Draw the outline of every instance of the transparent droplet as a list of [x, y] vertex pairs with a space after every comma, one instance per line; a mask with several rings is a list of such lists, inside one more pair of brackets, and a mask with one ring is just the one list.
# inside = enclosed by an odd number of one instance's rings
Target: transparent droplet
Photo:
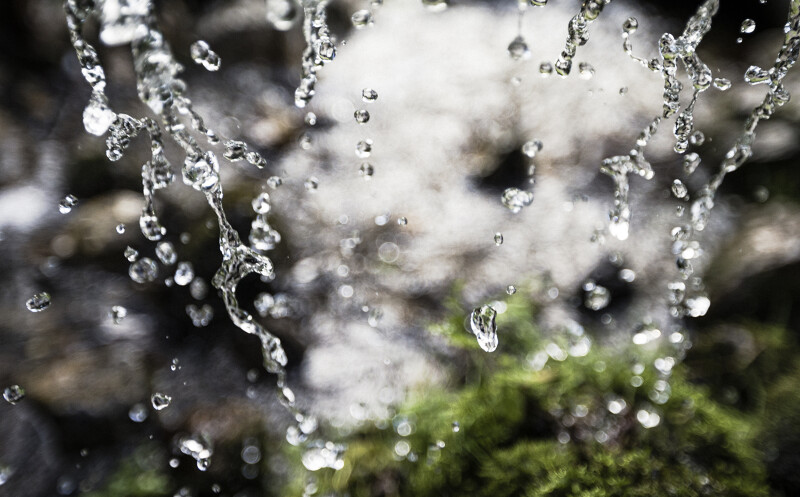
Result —
[[310, 150], [312, 146], [312, 136], [308, 133], [302, 133], [298, 139], [298, 144], [302, 150]]
[[270, 197], [268, 193], [262, 191], [258, 196], [254, 198], [251, 204], [254, 211], [259, 214], [264, 214], [268, 213], [271, 209], [270, 201]]
[[67, 214], [67, 213], [71, 212], [72, 208], [76, 206], [79, 200], [74, 195], [68, 194], [59, 202], [59, 212], [63, 214]]
[[364, 124], [368, 122], [370, 118], [370, 115], [368, 111], [363, 109], [359, 109], [354, 112], [354, 116], [357, 123], [362, 124]]
[[256, 310], [260, 316], [265, 317], [268, 315], [270, 310], [273, 306], [275, 301], [273, 296], [270, 294], [265, 292], [258, 295], [255, 300], [254, 305]]
[[688, 189], [687, 188], [680, 179], [675, 179], [672, 184], [671, 188], [673, 195], [677, 198], [682, 199], [686, 197], [688, 193]]
[[111, 307], [109, 314], [114, 324], [120, 324], [124, 320], [127, 315], [127, 309], [122, 306], [116, 305]]
[[639, 24], [637, 19], [634, 17], [628, 17], [624, 22], [622, 26], [625, 35], [629, 35], [634, 33], [638, 28]]
[[225, 149], [223, 155], [226, 159], [232, 162], [240, 161], [244, 159], [247, 152], [247, 146], [245, 142], [234, 140], [227, 140], [224, 144]]
[[84, 110], [83, 117], [84, 127], [88, 133], [98, 136], [104, 135], [117, 118], [116, 114], [99, 98], [93, 96]]
[[374, 168], [371, 164], [364, 162], [366, 163], [362, 163], [359, 169], [359, 174], [366, 180], [370, 180], [374, 173]]
[[453, 421], [452, 424], [452, 431], [456, 433], [458, 433], [460, 430], [460, 425], [458, 421]]
[[441, 12], [445, 10], [448, 6], [448, 0], [422, 0], [422, 4], [430, 11], [435, 12]]
[[505, 190], [501, 198], [502, 204], [508, 208], [512, 213], [516, 213], [520, 212], [522, 208], [531, 204], [533, 200], [533, 193], [513, 187]]
[[514, 295], [517, 291], [516, 287], [513, 285], [508, 285], [506, 289], [506, 293], [509, 295]]
[[356, 152], [357, 157], [362, 158], [368, 158], [371, 154], [373, 142], [370, 138], [365, 140], [362, 140], [357, 143], [356, 148]]
[[157, 244], [155, 251], [156, 255], [161, 262], [165, 265], [173, 265], [177, 260], [177, 254], [174, 247], [172, 243], [167, 241], [162, 241]]
[[190, 45], [190, 51], [191, 57], [195, 63], [203, 65], [206, 70], [211, 71], [216, 71], [220, 68], [221, 60], [219, 56], [215, 52], [211, 50], [207, 42], [199, 40]]
[[3, 398], [10, 404], [14, 405], [24, 399], [26, 394], [24, 389], [18, 385], [14, 384], [16, 385], [11, 385], [5, 388], [3, 392]]
[[372, 102], [376, 101], [378, 97], [378, 93], [373, 89], [369, 88], [364, 88], [362, 91], [362, 100], [365, 102]]
[[729, 90], [727, 89], [731, 88], [732, 84], [730, 80], [726, 78], [715, 78], [713, 82], [713, 85], [718, 89], [722, 91]]
[[115, 229], [118, 234], [124, 234], [126, 230], [125, 224], [121, 223], [117, 225]]
[[182, 169], [184, 183], [191, 186], [195, 189], [203, 192], [212, 190], [216, 187], [219, 181], [219, 165], [215, 153], [208, 151], [202, 156], [187, 156]]
[[260, 169], [266, 168], [267, 163], [266, 159], [260, 154], [254, 151], [250, 151], [245, 154], [245, 160], [249, 163], [255, 166]]
[[316, 177], [312, 176], [305, 180], [304, 185], [305, 189], [310, 192], [315, 192], [318, 188], [319, 184], [319, 180]]
[[213, 451], [211, 444], [206, 439], [201, 436], [194, 435], [181, 438], [178, 445], [181, 452], [192, 457], [196, 460], [198, 469], [202, 471], [206, 471], [210, 465], [210, 461]]
[[172, 397], [166, 394], [159, 392], [155, 392], [151, 397], [151, 403], [153, 408], [158, 411], [162, 410], [169, 406], [172, 400]]
[[756, 24], [754, 20], [748, 18], [743, 21], [740, 27], [740, 32], [744, 34], [748, 34], [753, 33], [756, 27]]
[[548, 77], [552, 74], [554, 69], [552, 64], [549, 62], [542, 62], [539, 66], [539, 71], [543, 78], [544, 77]]
[[595, 70], [592, 65], [586, 62], [580, 62], [579, 65], [579, 70], [580, 78], [586, 80], [592, 79], [595, 73]]
[[357, 11], [351, 16], [352, 23], [355, 28], [360, 29], [372, 25], [373, 21], [371, 11], [364, 9]]
[[123, 254], [126, 259], [130, 262], [134, 262], [138, 257], [139, 254], [137, 250], [129, 246], [127, 246]]
[[132, 280], [137, 283], [153, 282], [158, 276], [158, 268], [156, 264], [151, 258], [144, 257], [132, 263], [129, 268], [129, 275]]
[[166, 233], [166, 228], [160, 224], [158, 217], [153, 212], [145, 211], [140, 215], [139, 222], [140, 229], [142, 233], [148, 240], [155, 241], [160, 240]]
[[193, 265], [189, 262], [181, 262], [178, 263], [174, 277], [174, 281], [177, 285], [182, 286], [186, 286], [191, 282], [194, 277]]
[[48, 308], [51, 304], [51, 296], [46, 292], [41, 292], [34, 295], [26, 301], [26, 306], [29, 311], [36, 313], [41, 312]]
[[705, 141], [705, 136], [703, 132], [698, 130], [691, 134], [689, 141], [693, 145], [698, 146], [702, 146]]
[[328, 40], [323, 40], [320, 44], [317, 52], [321, 60], [329, 61], [334, 59], [336, 54], [336, 49], [332, 42]]
[[542, 150], [543, 144], [540, 140], [534, 140], [526, 142], [522, 147], [521, 150], [523, 154], [530, 158], [535, 157], [538, 152]]
[[495, 323], [496, 311], [491, 305], [484, 305], [473, 310], [470, 316], [470, 326], [473, 334], [475, 335], [479, 345], [485, 352], [492, 352], [498, 347], [498, 339], [496, 331], [496, 321]]
[[399, 217], [397, 221], [397, 224], [401, 226], [404, 226], [408, 224], [408, 221], [406, 217]]
[[498, 232], [496, 234], [495, 232], [494, 239], [495, 245], [499, 246], [503, 244], [504, 238], [502, 233]]
[[137, 403], [131, 407], [128, 413], [129, 418], [133, 421], [137, 423], [143, 422], [147, 419], [148, 415], [147, 409], [145, 405], [140, 403]]
[[508, 46], [507, 49], [509, 56], [514, 60], [518, 60], [530, 57], [530, 52], [528, 47], [523, 37], [521, 36], [516, 36]]
[[584, 304], [587, 308], [596, 311], [600, 310], [608, 306], [611, 297], [608, 289], [602, 286], [587, 282], [584, 286], [585, 293]]
[[695, 171], [699, 165], [701, 161], [700, 157], [696, 152], [692, 152], [685, 155], [683, 159], [683, 167], [684, 171], [687, 175], [691, 175]]
[[267, 184], [270, 188], [275, 189], [282, 185], [283, 181], [279, 176], [271, 176], [271, 177], [267, 179]]

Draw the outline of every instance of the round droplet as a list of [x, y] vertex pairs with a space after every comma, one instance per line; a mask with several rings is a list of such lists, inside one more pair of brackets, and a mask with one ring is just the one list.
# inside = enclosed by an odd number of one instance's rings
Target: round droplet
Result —
[[282, 185], [283, 181], [279, 176], [272, 176], [267, 180], [267, 184], [271, 189], [276, 189]]
[[370, 117], [370, 115], [368, 111], [363, 109], [359, 109], [354, 112], [354, 116], [357, 123], [360, 124], [365, 124], [369, 121]]
[[71, 212], [72, 208], [76, 206], [78, 202], [78, 200], [74, 195], [68, 194], [59, 202], [59, 212], [63, 214], [67, 214], [67, 213]]
[[552, 64], [549, 62], [542, 62], [539, 67], [539, 71], [543, 78], [544, 77], [548, 77], [552, 74], [554, 69]]
[[378, 94], [374, 89], [368, 88], [364, 88], [362, 91], [362, 100], [365, 102], [373, 102], [378, 98]]
[[232, 162], [236, 162], [244, 159], [247, 152], [247, 146], [245, 142], [234, 140], [229, 140], [224, 143], [225, 149], [223, 155], [226, 159]]
[[317, 124], [317, 118], [316, 114], [312, 112], [308, 112], [305, 117], [304, 120], [305, 123], [310, 126], [313, 126]]
[[362, 163], [359, 169], [359, 174], [366, 180], [370, 180], [374, 173], [374, 168], [371, 164], [364, 162], [366, 163]]
[[356, 146], [356, 152], [355, 150], [356, 155], [360, 158], [366, 158], [371, 155], [373, 142], [371, 139], [366, 139], [358, 142]]
[[507, 188], [504, 192], [501, 198], [502, 204], [508, 208], [512, 213], [516, 213], [520, 212], [522, 208], [531, 204], [533, 200], [533, 194], [530, 192], [516, 188]]
[[397, 224], [401, 226], [404, 226], [408, 224], [408, 221], [406, 217], [401, 217], [397, 219]]
[[744, 34], [749, 34], [755, 31], [756, 25], [755, 21], [751, 19], [745, 19], [742, 23], [740, 27], [740, 32]]
[[351, 16], [352, 23], [355, 28], [360, 29], [372, 25], [373, 21], [371, 11], [364, 9], [357, 11]]
[[514, 295], [517, 291], [516, 287], [513, 285], [508, 285], [506, 289], [506, 293], [509, 295]]
[[24, 389], [18, 385], [14, 384], [16, 385], [11, 385], [5, 388], [3, 392], [3, 398], [10, 404], [14, 405], [24, 399], [26, 394]]
[[312, 176], [308, 178], [307, 178], [304, 183], [305, 189], [310, 192], [314, 192], [317, 191], [319, 185], [319, 181], [316, 177]]
[[530, 56], [530, 52], [528, 47], [523, 37], [521, 36], [516, 36], [508, 46], [507, 49], [509, 56], [514, 60], [519, 60]]
[[522, 147], [521, 150], [523, 154], [532, 159], [538, 152], [542, 150], [543, 144], [540, 140], [534, 140], [526, 142]]
[[203, 65], [206, 70], [211, 71], [217, 71], [220, 67], [221, 63], [221, 59], [215, 52], [211, 50], [207, 42], [200, 40], [193, 43], [190, 47], [190, 55], [195, 63]]
[[121, 223], [117, 225], [115, 229], [118, 234], [124, 234], [126, 229], [125, 225], [122, 223]]
[[158, 268], [156, 264], [153, 260], [146, 257], [144, 257], [139, 260], [131, 264], [129, 268], [129, 275], [132, 280], [137, 283], [153, 282], [158, 276]]
[[127, 246], [123, 254], [126, 259], [130, 262], [134, 262], [138, 257], [139, 254], [137, 250], [129, 246]]
[[219, 165], [214, 153], [208, 150], [203, 156], [187, 156], [182, 169], [184, 183], [193, 187], [194, 189], [205, 192], [214, 189], [217, 185], [219, 181]]
[[266, 4], [267, 10], [266, 17], [268, 21], [276, 30], [283, 31], [287, 31], [293, 27], [300, 19], [302, 10], [299, 4], [294, 0], [267, 0]]
[[687, 187], [682, 183], [680, 179], [675, 179], [671, 187], [671, 191], [676, 198], [682, 199], [686, 197], [688, 193]]
[[722, 91], [729, 90], [727, 89], [731, 88], [732, 84], [730, 80], [726, 78], [716, 78], [713, 82], [714, 87]]
[[619, 90], [619, 94], [622, 95], [623, 95], [627, 94], [628, 90], [628, 87], [621, 87]]
[[310, 150], [312, 146], [312, 136], [308, 133], [302, 133], [298, 139], [298, 144], [302, 150]]
[[597, 285], [592, 282], [587, 282], [584, 286], [585, 293], [584, 305], [591, 310], [596, 311], [603, 309], [609, 304], [611, 298], [610, 293], [607, 288]]
[[623, 30], [625, 36], [629, 35], [633, 33], [637, 30], [639, 25], [638, 20], [634, 17], [628, 17], [624, 22], [622, 26]]
[[696, 131], [691, 135], [689, 140], [692, 145], [699, 146], [703, 145], [705, 141], [705, 137], [704, 133], [698, 130], [699, 131]]
[[116, 305], [111, 307], [109, 314], [114, 324], [120, 324], [124, 320], [127, 315], [127, 309], [122, 306]]
[[687, 175], [691, 175], [695, 171], [699, 165], [701, 161], [700, 157], [696, 152], [692, 152], [685, 155], [683, 159], [683, 167], [684, 171]]
[[496, 311], [491, 305], [485, 305], [473, 310], [470, 316], [470, 327], [477, 340], [480, 347], [487, 352], [492, 352], [498, 347], [498, 339], [496, 331], [496, 321], [495, 323]]
[[162, 410], [169, 406], [172, 400], [172, 397], [166, 394], [159, 392], [155, 392], [151, 397], [151, 403], [154, 409], [158, 411]]
[[452, 431], [456, 433], [460, 431], [460, 425], [458, 421], [454, 421], [453, 423], [452, 421]]
[[84, 127], [88, 133], [98, 136], [104, 135], [117, 118], [117, 116], [104, 102], [102, 97], [97, 97], [93, 96], [84, 110], [83, 117]]
[[580, 62], [579, 65], [579, 70], [580, 78], [586, 80], [592, 79], [595, 73], [595, 71], [592, 65], [586, 62]]
[[41, 312], [48, 308], [51, 304], [51, 296], [46, 292], [42, 292], [34, 295], [26, 301], [26, 306], [29, 311], [36, 313]]
[[174, 264], [177, 260], [177, 254], [174, 247], [172, 243], [167, 241], [161, 241], [156, 246], [155, 252], [158, 258], [162, 263], [166, 265], [170, 265]]
[[254, 211], [259, 214], [264, 214], [268, 213], [271, 209], [270, 201], [270, 197], [268, 193], [262, 192], [255, 198], [253, 200], [251, 204]]
[[504, 238], [502, 233], [498, 232], [494, 234], [494, 241], [495, 245], [499, 246], [503, 244]]
[[194, 277], [193, 265], [189, 262], [181, 262], [178, 263], [174, 277], [174, 281], [177, 285], [182, 286], [186, 286], [191, 282]]

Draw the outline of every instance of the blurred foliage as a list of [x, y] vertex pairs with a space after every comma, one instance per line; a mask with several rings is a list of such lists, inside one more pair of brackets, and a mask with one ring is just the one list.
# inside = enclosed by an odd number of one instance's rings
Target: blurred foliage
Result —
[[[463, 326], [464, 310], [451, 306], [454, 315], [448, 322], [433, 328], [466, 353], [470, 370], [463, 383], [450, 391], [420, 391], [393, 419], [394, 430], [365, 426], [350, 437], [344, 468], [338, 472], [324, 471], [316, 473], [319, 495], [376, 496], [597, 496], [704, 495], [753, 496], [770, 495], [765, 465], [756, 444], [758, 423], [743, 413], [713, 400], [706, 389], [687, 382], [685, 366], [677, 365], [668, 376], [652, 367], [654, 359], [676, 352], [672, 345], [631, 346], [623, 353], [596, 345], [584, 356], [548, 361], [544, 367], [536, 371], [537, 351], [554, 344], [566, 351], [582, 332], [579, 328], [546, 340], [533, 326], [534, 308], [521, 297], [511, 297], [506, 312], [498, 316], [501, 344], [496, 354], [484, 354]], [[640, 409], [660, 415], [659, 425], [648, 429], [636, 419]], [[651, 392], [668, 378], [669, 399], [660, 405], [652, 401]], [[641, 387], [632, 387], [632, 365], [645, 365]], [[398, 427], [404, 423], [413, 427], [408, 437], [397, 435]], [[609, 412], [609, 402], [626, 405], [617, 415]]]

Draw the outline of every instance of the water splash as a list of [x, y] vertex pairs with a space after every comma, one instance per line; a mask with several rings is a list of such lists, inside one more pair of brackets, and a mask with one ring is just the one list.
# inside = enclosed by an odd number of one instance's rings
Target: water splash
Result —
[[497, 328], [495, 320], [497, 313], [493, 307], [489, 305], [484, 305], [473, 310], [470, 316], [470, 327], [477, 340], [480, 347], [487, 352], [492, 352], [496, 349], [498, 345]]
[[588, 0], [583, 2], [581, 9], [570, 21], [568, 27], [568, 35], [565, 47], [555, 64], [555, 70], [560, 76], [565, 77], [569, 75], [571, 71], [573, 59], [577, 51], [578, 46], [585, 45], [588, 41], [588, 34], [589, 26], [598, 18], [604, 7], [611, 3], [612, 0]]

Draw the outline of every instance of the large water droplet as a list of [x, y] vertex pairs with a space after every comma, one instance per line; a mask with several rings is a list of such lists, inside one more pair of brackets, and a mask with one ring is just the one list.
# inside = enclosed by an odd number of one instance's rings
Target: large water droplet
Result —
[[740, 32], [744, 34], [749, 34], [755, 31], [756, 25], [755, 21], [751, 19], [745, 19], [742, 23], [740, 27]]
[[51, 296], [46, 292], [42, 292], [36, 294], [26, 301], [26, 306], [28, 310], [35, 313], [43, 311], [48, 308], [51, 304]]
[[371, 139], [366, 139], [358, 142], [356, 146], [356, 152], [357, 157], [362, 158], [367, 158], [371, 155], [373, 142]]
[[624, 34], [627, 35], [633, 34], [637, 30], [639, 26], [638, 20], [634, 17], [628, 17], [624, 22], [622, 26]]
[[182, 169], [184, 183], [191, 186], [195, 189], [201, 191], [209, 191], [216, 187], [219, 181], [219, 167], [217, 159], [213, 152], [208, 151], [202, 156], [187, 156]]
[[130, 262], [134, 262], [138, 257], [139, 254], [137, 250], [129, 246], [127, 246], [123, 253], [124, 257]]
[[507, 46], [508, 53], [511, 58], [515, 60], [519, 60], [530, 56], [530, 51], [522, 36], [518, 36]]
[[16, 385], [11, 385], [5, 388], [3, 392], [3, 398], [9, 403], [13, 405], [19, 402], [25, 398], [25, 390], [18, 385], [14, 384]]
[[193, 280], [194, 276], [193, 265], [189, 262], [182, 262], [178, 263], [174, 277], [174, 281], [177, 285], [182, 286], [186, 286]]
[[362, 100], [365, 102], [373, 102], [378, 99], [378, 94], [374, 89], [368, 88], [364, 88], [362, 91]]
[[270, 197], [268, 193], [262, 191], [257, 197], [253, 199], [252, 204], [251, 204], [254, 211], [259, 214], [266, 214], [271, 210]]
[[502, 233], [498, 232], [494, 234], [494, 241], [497, 246], [499, 246], [503, 244], [504, 238]]
[[151, 258], [144, 257], [139, 260], [131, 264], [129, 268], [129, 275], [132, 280], [137, 283], [153, 282], [158, 276], [158, 268], [156, 264]]
[[370, 117], [370, 115], [368, 111], [363, 109], [359, 109], [354, 112], [354, 116], [357, 123], [360, 124], [365, 124], [369, 121]]
[[533, 195], [531, 192], [512, 187], [505, 190], [501, 198], [503, 205], [507, 207], [512, 213], [516, 213], [520, 212], [522, 208], [531, 204], [533, 200]]
[[360, 29], [372, 25], [373, 23], [372, 15], [370, 11], [365, 9], [357, 11], [351, 16], [352, 23], [355, 28]]
[[301, 9], [296, 0], [267, 0], [266, 4], [267, 10], [266, 17], [268, 21], [276, 30], [283, 31], [288, 31], [296, 24], [300, 17]]
[[165, 265], [170, 265], [174, 264], [177, 260], [177, 254], [172, 243], [167, 241], [161, 241], [156, 246], [155, 252], [159, 260]]
[[498, 339], [496, 331], [496, 321], [495, 323], [496, 312], [494, 308], [489, 305], [484, 305], [473, 310], [470, 316], [470, 325], [472, 333], [475, 335], [479, 345], [485, 352], [492, 352], [498, 347]]
[[683, 199], [687, 196], [688, 192], [687, 188], [680, 179], [675, 179], [671, 187], [671, 191], [676, 198]]

